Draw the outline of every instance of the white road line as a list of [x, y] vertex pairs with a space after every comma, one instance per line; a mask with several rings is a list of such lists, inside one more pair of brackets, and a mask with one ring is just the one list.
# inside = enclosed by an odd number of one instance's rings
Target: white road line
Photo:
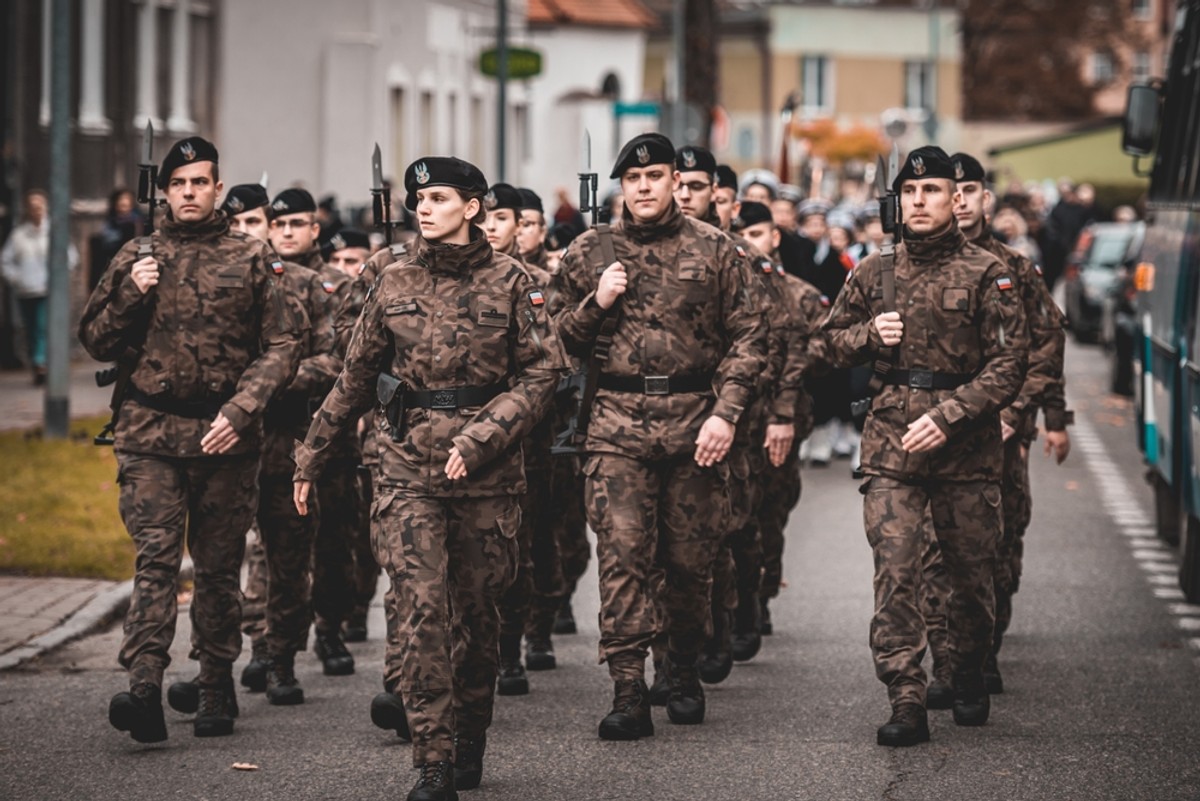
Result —
[[1165, 600], [1173, 600], [1182, 601], [1185, 597], [1183, 591], [1177, 587], [1157, 587], [1153, 589], [1155, 597]]

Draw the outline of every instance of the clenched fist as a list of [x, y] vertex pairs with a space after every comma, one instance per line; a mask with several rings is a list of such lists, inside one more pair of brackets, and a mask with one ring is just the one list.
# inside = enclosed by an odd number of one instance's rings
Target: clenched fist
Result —
[[131, 270], [131, 277], [140, 292], [144, 294], [157, 285], [160, 273], [158, 264], [154, 258], [148, 256], [134, 263]]
[[603, 309], [607, 310], [613, 306], [619, 296], [623, 295], [626, 291], [628, 279], [627, 273], [623, 265], [618, 262], [613, 262], [601, 275], [595, 296], [597, 304]]

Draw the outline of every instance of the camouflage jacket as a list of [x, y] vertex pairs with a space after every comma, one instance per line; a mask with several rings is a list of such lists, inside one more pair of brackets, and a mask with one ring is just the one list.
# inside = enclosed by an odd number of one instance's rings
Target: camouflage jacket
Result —
[[[768, 325], [763, 312], [762, 291], [730, 237], [712, 226], [683, 216], [675, 204], [656, 224], [640, 224], [626, 214], [612, 229], [616, 255], [628, 272], [629, 284], [618, 305], [620, 315], [605, 372], [619, 376], [677, 376], [713, 373], [714, 397], [706, 393], [655, 395], [598, 390], [595, 399], [584, 450], [620, 453], [639, 458], [664, 458], [692, 453], [700, 427], [713, 414], [736, 424], [755, 396], [761, 373], [766, 369]], [[587, 359], [606, 314], [594, 300], [599, 278], [605, 268], [596, 231], [587, 231], [568, 248], [557, 277], [563, 309], [555, 316], [567, 350]]]
[[297, 318], [308, 321], [309, 328], [301, 339], [301, 358], [296, 375], [289, 385], [269, 403], [264, 419], [264, 442], [261, 472], [272, 475], [291, 475], [295, 469], [291, 454], [295, 439], [305, 436], [311, 420], [311, 412], [332, 387], [342, 368], [342, 360], [337, 351], [335, 334], [324, 282], [320, 276], [307, 267], [291, 262], [282, 262], [283, 271], [279, 279]]
[[[434, 497], [483, 497], [521, 494], [525, 488], [520, 442], [545, 412], [567, 360], [544, 308], [544, 298], [518, 262], [494, 253], [477, 228], [472, 228], [472, 242], [461, 247], [418, 240], [411, 256], [385, 267], [368, 298], [347, 352], [344, 370], [317, 414], [305, 440], [296, 447], [297, 479], [315, 479], [325, 464], [331, 439], [357, 422], [359, 415], [375, 403], [377, 376], [387, 371], [415, 390], [486, 386], [508, 382], [511, 387], [484, 406], [451, 410], [408, 407], [400, 442], [394, 442], [390, 433], [378, 433], [379, 485], [411, 490]], [[452, 483], [443, 472], [452, 447], [458, 448], [469, 472], [465, 479]]]
[[[266, 244], [230, 230], [227, 219], [219, 213], [207, 222], [192, 225], [167, 220], [152, 236], [153, 256], [160, 266], [159, 284], [143, 295], [131, 277], [131, 267], [138, 259], [138, 239], [127, 243], [114, 258], [89, 299], [80, 322], [79, 337], [88, 353], [100, 361], [114, 361], [129, 349], [143, 348], [130, 380], [135, 390], [163, 405], [193, 404], [218, 408], [240, 434], [240, 440], [228, 454], [257, 453], [261, 446], [261, 417], [270, 399], [294, 377], [301, 352], [299, 337], [304, 322], [293, 319], [271, 264], [277, 259]], [[128, 398], [122, 405], [115, 434], [118, 451], [175, 456], [202, 456], [200, 444], [216, 414], [201, 419], [158, 411]]]
[[989, 231], [973, 242], [993, 254], [1008, 266], [1018, 283], [1029, 332], [1030, 348], [1028, 369], [1020, 393], [1010, 406], [1002, 411], [1001, 419], [1023, 435], [1031, 436], [1038, 406], [1042, 406], [1047, 430], [1064, 430], [1070, 417], [1066, 410], [1064, 369], [1065, 333], [1065, 317], [1051, 296], [1040, 271], [1028, 258], [999, 241]]
[[[551, 465], [551, 448], [554, 443], [556, 421], [553, 402], [545, 413], [526, 437], [522, 444], [525, 460], [526, 471], [535, 470], [548, 470]], [[524, 263], [525, 269], [536, 286], [542, 291], [544, 295], [548, 295], [552, 277], [544, 268], [534, 263]], [[550, 315], [550, 302], [547, 296], [545, 305], [546, 313]]]
[[811, 284], [776, 267], [783, 280], [786, 306], [791, 312], [790, 326], [784, 371], [771, 408], [780, 410], [778, 421], [782, 421], [782, 412], [789, 408], [793, 409], [792, 418], [797, 442], [809, 436], [814, 428], [813, 403], [804, 382], [804, 377], [821, 374], [828, 370], [828, 348], [825, 335], [821, 327], [829, 311], [830, 301]]
[[548, 270], [549, 261], [547, 252], [543, 244], [539, 243], [538, 247], [531, 253], [519, 256], [527, 268], [536, 267], [544, 272]]
[[[955, 390], [886, 385], [873, 399], [862, 436], [862, 466], [865, 473], [901, 479], [977, 480], [1000, 481], [1002, 468], [1002, 446], [998, 412], [1016, 396], [1022, 384], [1028, 355], [1028, 338], [1019, 291], [1008, 267], [982, 248], [968, 243], [956, 226], [937, 238], [907, 240], [897, 246], [895, 258], [896, 309], [904, 322], [903, 339], [894, 350], [894, 369], [932, 371], [971, 377]], [[870, 255], [850, 274], [824, 326], [834, 366], [852, 366], [878, 358], [882, 342], [872, 321], [884, 311], [879, 253]], [[948, 442], [934, 452], [906, 453], [900, 444], [909, 424], [926, 414], [948, 435]]]

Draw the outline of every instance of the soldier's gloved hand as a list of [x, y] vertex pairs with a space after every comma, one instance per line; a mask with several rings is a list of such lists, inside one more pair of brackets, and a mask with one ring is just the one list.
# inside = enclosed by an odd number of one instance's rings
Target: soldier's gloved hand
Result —
[[131, 269], [131, 277], [139, 291], [144, 294], [157, 285], [160, 273], [158, 264], [154, 258], [148, 256], [134, 263]]
[[1056, 463], [1061, 465], [1065, 461], [1069, 454], [1070, 450], [1070, 440], [1069, 433], [1065, 430], [1060, 431], [1046, 431], [1046, 441], [1044, 447], [1044, 453], [1048, 457], [1053, 453], [1056, 459]]
[[596, 302], [602, 309], [610, 309], [619, 297], [626, 292], [628, 278], [625, 268], [620, 262], [614, 262], [601, 274], [595, 296]]
[[449, 457], [445, 467], [445, 475], [452, 481], [458, 480], [467, 476], [467, 469], [465, 462], [457, 447], [452, 447], [449, 453]]
[[293, 501], [298, 514], [302, 516], [307, 516], [308, 512], [307, 499], [311, 490], [312, 482], [305, 480], [296, 480], [294, 484]]
[[885, 347], [893, 347], [900, 343], [903, 333], [903, 324], [899, 312], [885, 312], [875, 317], [873, 323]]
[[203, 438], [201, 442], [202, 451], [206, 454], [212, 455], [225, 453], [240, 441], [240, 437], [228, 419], [223, 414], [218, 414], [210, 429]]
[[947, 440], [946, 434], [937, 425], [927, 413], [909, 425], [901, 443], [905, 451], [912, 453], [926, 452], [936, 450], [945, 444]]
[[795, 433], [794, 425], [789, 423], [785, 424], [768, 424], [764, 445], [767, 450], [771, 464], [776, 467], [782, 466], [791, 448]]
[[702, 467], [709, 467], [725, 458], [733, 442], [735, 427], [732, 423], [714, 415], [709, 417], [703, 425], [696, 440], [695, 462]]

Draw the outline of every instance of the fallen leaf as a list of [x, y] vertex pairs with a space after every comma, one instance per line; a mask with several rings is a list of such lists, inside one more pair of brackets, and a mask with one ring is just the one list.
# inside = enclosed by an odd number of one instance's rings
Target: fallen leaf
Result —
[[1065, 489], [1069, 491], [1077, 491], [1079, 488], [1079, 483], [1075, 481], [1068, 481], [1065, 485]]
[[240, 762], [236, 762], [231, 765], [234, 770], [247, 771], [255, 771], [259, 770], [259, 766], [257, 764]]

